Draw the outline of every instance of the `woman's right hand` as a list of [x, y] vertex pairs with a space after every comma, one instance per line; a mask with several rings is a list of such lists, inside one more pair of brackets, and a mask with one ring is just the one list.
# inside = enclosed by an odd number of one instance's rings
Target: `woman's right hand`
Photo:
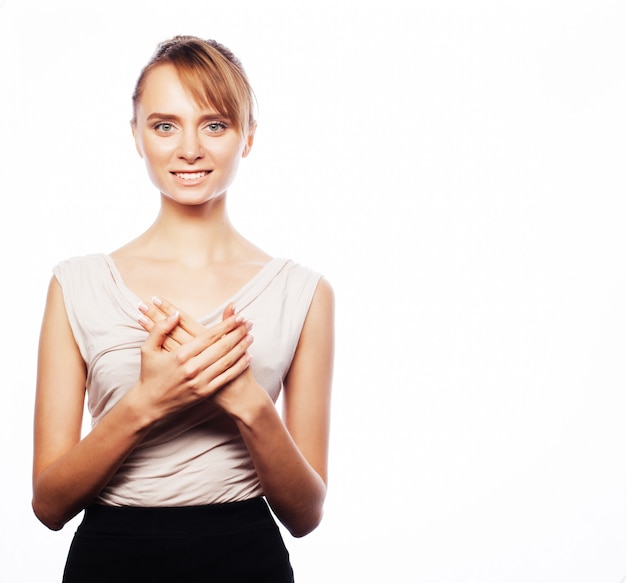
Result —
[[172, 345], [170, 335], [176, 330], [180, 331], [181, 315], [177, 312], [156, 322], [151, 326], [148, 337], [141, 348], [141, 368], [139, 381], [134, 389], [145, 407], [144, 411], [155, 421], [191, 406], [199, 400], [210, 397], [248, 368], [251, 361], [247, 351], [253, 340], [249, 332], [251, 326], [242, 317], [233, 315], [181, 344]]

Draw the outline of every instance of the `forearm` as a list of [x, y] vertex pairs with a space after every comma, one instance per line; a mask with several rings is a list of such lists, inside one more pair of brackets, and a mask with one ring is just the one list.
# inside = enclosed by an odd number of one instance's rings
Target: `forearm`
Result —
[[307, 461], [294, 442], [284, 425], [276, 408], [269, 398], [255, 408], [254, 413], [249, 413], [245, 418], [239, 417], [236, 422], [251, 455], [265, 495], [273, 511], [294, 537], [301, 537], [315, 529], [321, 520], [326, 492], [326, 485], [323, 479]]
[[120, 466], [141, 440], [149, 428], [149, 422], [138, 413], [139, 409], [134, 405], [132, 393], [122, 399], [102, 420], [90, 433], [58, 459], [34, 475], [33, 482], [33, 509], [40, 521], [53, 530], [59, 530], [74, 516], [92, 502], [110, 480]]

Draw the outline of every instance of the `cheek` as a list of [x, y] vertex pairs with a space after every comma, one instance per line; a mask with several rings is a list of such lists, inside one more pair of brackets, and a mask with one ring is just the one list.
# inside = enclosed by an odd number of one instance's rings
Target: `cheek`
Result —
[[218, 159], [223, 166], [231, 166], [236, 168], [242, 158], [245, 144], [239, 140], [235, 142], [224, 142], [218, 145], [214, 145], [212, 151], [216, 159]]
[[222, 149], [218, 152], [214, 150], [214, 155], [213, 159], [226, 175], [231, 176], [237, 171], [241, 158], [242, 150], [240, 149], [231, 147]]
[[170, 154], [172, 149], [175, 145], [171, 136], [170, 139], [166, 139], [155, 136], [151, 128], [145, 125], [141, 126], [141, 132], [139, 135], [140, 148], [143, 152], [143, 158], [150, 161], [159, 162], [165, 159]]
[[166, 170], [165, 169], [168, 158], [167, 149], [162, 145], [149, 140], [144, 140], [140, 147], [143, 152], [142, 158], [144, 162], [148, 177], [155, 187], [161, 190], [165, 189], [165, 184], [164, 179]]
[[167, 155], [167, 149], [164, 143], [159, 143], [154, 141], [148, 140], [144, 140], [143, 144], [143, 148], [144, 158], [147, 164], [158, 163], [165, 159]]

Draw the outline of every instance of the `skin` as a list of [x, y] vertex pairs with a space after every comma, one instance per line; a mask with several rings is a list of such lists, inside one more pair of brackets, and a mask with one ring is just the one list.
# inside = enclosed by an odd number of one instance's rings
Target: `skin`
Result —
[[138, 310], [138, 320], [150, 334], [141, 349], [141, 372], [136, 384], [87, 436], [80, 439], [85, 392], [86, 368], [74, 339], [63, 304], [62, 290], [54, 277], [51, 281], [40, 336], [36, 406], [33, 478], [33, 511], [50, 529], [59, 529], [93, 500], [156, 421], [208, 397], [233, 418], [249, 450], [266, 497], [279, 519], [294, 536], [304, 536], [320, 523], [326, 493], [330, 395], [333, 346], [333, 294], [330, 285], [322, 279], [315, 292], [285, 384], [283, 418], [251, 372], [247, 350], [253, 341], [253, 324], [238, 316], [232, 304], [224, 312], [222, 322], [206, 330], [197, 320], [225, 302], [272, 258], [238, 234], [226, 213], [226, 195], [241, 160], [252, 148], [255, 127], [242, 136], [234, 124], [210, 108], [200, 106], [187, 94], [172, 66], [160, 65], [148, 74], [132, 129], [137, 149], [161, 197], [161, 210], [153, 225], [135, 240], [111, 254], [127, 286], [144, 299]]

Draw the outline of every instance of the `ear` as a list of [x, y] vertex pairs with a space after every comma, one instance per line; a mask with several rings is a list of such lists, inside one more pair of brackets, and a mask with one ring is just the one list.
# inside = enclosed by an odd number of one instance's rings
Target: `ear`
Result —
[[138, 138], [136, 127], [136, 125], [132, 120], [130, 123], [133, 137], [135, 144], [136, 149], [140, 157], [143, 159], [143, 152], [140, 145]]
[[254, 141], [254, 137], [257, 125], [255, 121], [252, 125], [251, 123], [246, 139], [246, 143], [242, 153], [242, 157], [246, 157], [249, 153], [252, 147]]

